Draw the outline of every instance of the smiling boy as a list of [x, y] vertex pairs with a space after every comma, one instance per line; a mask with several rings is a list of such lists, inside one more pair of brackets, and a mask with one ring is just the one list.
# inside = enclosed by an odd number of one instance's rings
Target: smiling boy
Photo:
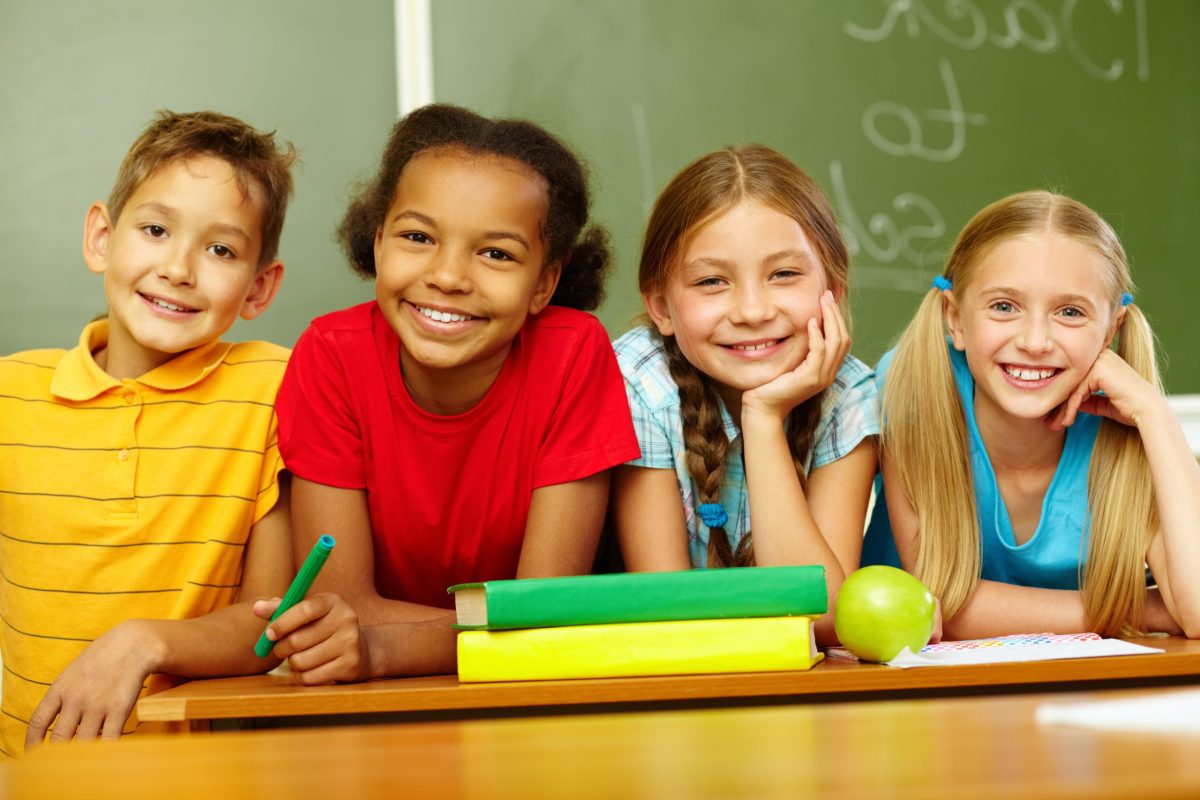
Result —
[[0, 639], [4, 667], [0, 746], [10, 756], [45, 739], [116, 738], [138, 726], [132, 708], [143, 688], [161, 688], [174, 675], [193, 677], [258, 672], [275, 663], [256, 659], [251, 647], [263, 624], [249, 611], [252, 600], [281, 593], [291, 572], [285, 477], [278, 453], [274, 399], [289, 351], [263, 342], [232, 344], [219, 339], [239, 317], [252, 320], [275, 298], [284, 269], [276, 254], [289, 195], [294, 150], [230, 117], [208, 112], [181, 114], [162, 112], [134, 144], [122, 164], [108, 203], [94, 203], [86, 213], [82, 251], [87, 268], [103, 277], [108, 316], [86, 326], [75, 349], [27, 351], [0, 360]]

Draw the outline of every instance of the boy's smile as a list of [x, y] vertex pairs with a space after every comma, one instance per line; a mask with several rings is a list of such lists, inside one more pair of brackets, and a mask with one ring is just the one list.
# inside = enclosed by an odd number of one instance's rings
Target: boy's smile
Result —
[[137, 377], [165, 363], [178, 354], [218, 339], [242, 315], [249, 319], [265, 309], [276, 289], [283, 266], [277, 262], [258, 270], [264, 202], [263, 189], [252, 181], [244, 195], [230, 164], [208, 155], [170, 163], [153, 173], [134, 190], [117, 221], [112, 221], [104, 204], [95, 204], [88, 212], [83, 250], [90, 270], [103, 274], [109, 314], [109, 343], [97, 360], [115, 378]]
[[807, 320], [821, 317], [820, 297], [828, 287], [824, 268], [797, 221], [756, 200], [744, 200], [727, 212], [700, 227], [690, 237], [663, 293], [646, 296], [651, 316], [662, 335], [673, 335], [688, 362], [719, 383], [728, 406], [738, 407], [741, 393], [765, 384], [801, 364], [808, 351]]
[[393, 200], [375, 244], [376, 294], [379, 307], [402, 342], [401, 365], [411, 396], [421, 407], [440, 413], [462, 412], [480, 400], [498, 376], [511, 345], [529, 315], [542, 311], [553, 293], [559, 273], [557, 265], [544, 266], [546, 251], [541, 228], [548, 208], [544, 179], [518, 161], [443, 148], [418, 154], [403, 168]]

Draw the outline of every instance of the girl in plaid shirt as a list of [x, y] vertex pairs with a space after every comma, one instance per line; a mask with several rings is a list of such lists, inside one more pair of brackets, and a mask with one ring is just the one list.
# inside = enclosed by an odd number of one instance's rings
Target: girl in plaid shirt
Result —
[[[685, 168], [662, 192], [649, 219], [638, 279], [651, 324], [630, 331], [615, 343], [643, 455], [616, 470], [613, 491], [613, 517], [627, 569], [638, 571], [750, 565], [823, 564], [832, 603], [845, 576], [858, 567], [864, 520], [876, 466], [877, 396], [872, 371], [848, 353], [850, 342], [846, 295], [848, 256], [828, 201], [817, 185], [789, 160], [764, 146], [751, 146], [710, 153]], [[833, 637], [831, 614], [817, 626], [819, 640]]]

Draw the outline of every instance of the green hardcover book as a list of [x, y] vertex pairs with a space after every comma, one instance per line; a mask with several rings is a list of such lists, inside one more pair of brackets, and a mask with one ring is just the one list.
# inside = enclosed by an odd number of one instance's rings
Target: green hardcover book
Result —
[[447, 590], [455, 595], [458, 629], [507, 629], [654, 621], [819, 615], [828, 610], [824, 568], [820, 565], [700, 569], [672, 572], [626, 573], [494, 581], [454, 585]]

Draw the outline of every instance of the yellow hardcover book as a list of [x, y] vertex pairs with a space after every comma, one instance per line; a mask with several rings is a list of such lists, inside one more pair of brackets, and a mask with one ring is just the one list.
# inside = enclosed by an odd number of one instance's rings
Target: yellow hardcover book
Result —
[[812, 616], [734, 619], [710, 619], [541, 628], [501, 631], [461, 631], [457, 640], [459, 681], [465, 682], [508, 681], [806, 670], [824, 657], [815, 646]]

